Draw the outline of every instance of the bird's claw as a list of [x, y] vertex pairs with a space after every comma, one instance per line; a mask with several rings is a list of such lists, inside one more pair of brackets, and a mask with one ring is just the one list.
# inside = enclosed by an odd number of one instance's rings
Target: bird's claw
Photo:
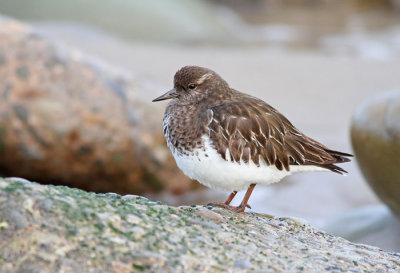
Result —
[[232, 207], [224, 203], [216, 202], [212, 202], [214, 203], [210, 203], [206, 206], [220, 207], [224, 208], [229, 209]]
[[224, 203], [214, 202], [216, 203], [210, 203], [206, 206], [221, 207], [237, 213], [242, 213], [244, 212], [246, 207], [249, 207], [247, 208], [251, 209], [251, 206], [247, 204], [246, 205], [246, 206], [241, 205], [237, 206], [238, 207], [228, 205]]

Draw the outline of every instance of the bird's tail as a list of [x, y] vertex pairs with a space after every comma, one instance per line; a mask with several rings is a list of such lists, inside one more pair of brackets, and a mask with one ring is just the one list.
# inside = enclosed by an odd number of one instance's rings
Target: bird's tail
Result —
[[325, 168], [333, 172], [340, 173], [338, 174], [343, 174], [347, 173], [347, 171], [340, 167], [334, 164], [341, 163], [349, 162], [352, 160], [348, 157], [353, 157], [353, 155], [348, 153], [345, 153], [333, 150], [328, 149], [324, 149], [325, 151], [335, 158], [335, 161], [327, 164], [321, 164], [320, 167]]

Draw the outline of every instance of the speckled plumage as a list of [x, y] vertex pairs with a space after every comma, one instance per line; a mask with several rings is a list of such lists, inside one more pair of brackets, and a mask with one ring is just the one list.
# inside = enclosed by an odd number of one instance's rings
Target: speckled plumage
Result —
[[277, 182], [285, 176], [295, 172], [328, 170], [339, 173], [346, 172], [335, 164], [349, 161], [350, 154], [340, 152], [332, 150], [305, 135], [292, 125], [293, 124], [274, 108], [259, 99], [232, 89], [218, 74], [206, 68], [194, 66], [187, 66], [182, 68], [174, 76], [174, 89], [153, 101], [172, 99], [167, 107], [163, 122], [163, 130], [168, 144], [179, 166], [186, 175], [210, 187], [220, 188], [235, 191], [245, 188], [252, 184], [266, 184]]

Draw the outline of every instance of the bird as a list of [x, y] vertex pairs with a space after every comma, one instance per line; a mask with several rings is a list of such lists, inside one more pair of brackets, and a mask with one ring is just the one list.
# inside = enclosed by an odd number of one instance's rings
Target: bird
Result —
[[[264, 185], [278, 182], [283, 178], [293, 173], [317, 171], [329, 171], [341, 174], [348, 173], [336, 164], [350, 161], [351, 154], [333, 150], [306, 135], [299, 130], [280, 112], [262, 100], [234, 89], [218, 74], [210, 69], [198, 66], [184, 66], [178, 70], [174, 76], [174, 88], [153, 100], [155, 102], [166, 100], [170, 100], [165, 111], [162, 126], [167, 145], [171, 151], [178, 166], [186, 176], [199, 182], [207, 187], [229, 191], [230, 195], [224, 203], [216, 202], [209, 205], [225, 208], [238, 213], [243, 213], [248, 206], [248, 201], [256, 184]], [[245, 196], [238, 207], [229, 205], [238, 192], [247, 188]]]

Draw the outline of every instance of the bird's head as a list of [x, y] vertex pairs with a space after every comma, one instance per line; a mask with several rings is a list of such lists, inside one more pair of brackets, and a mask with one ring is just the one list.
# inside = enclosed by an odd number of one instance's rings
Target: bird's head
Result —
[[154, 99], [153, 102], [170, 99], [173, 99], [185, 104], [197, 103], [206, 99], [213, 95], [217, 95], [230, 87], [228, 85], [218, 74], [211, 70], [206, 68], [195, 66], [185, 66], [176, 72], [174, 79], [174, 88], [162, 95]]

